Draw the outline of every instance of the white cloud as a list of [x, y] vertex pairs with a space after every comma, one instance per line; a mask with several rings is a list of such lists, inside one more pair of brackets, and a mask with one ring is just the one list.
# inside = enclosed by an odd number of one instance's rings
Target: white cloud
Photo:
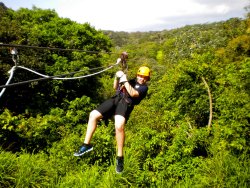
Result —
[[89, 1], [81, 0], [75, 0], [73, 4], [72, 1], [65, 1], [59, 5], [56, 9], [59, 14], [64, 17], [68, 17], [81, 23], [88, 22], [90, 23], [98, 29], [123, 30], [131, 30], [148, 25], [164, 23], [163, 22], [162, 18], [173, 16], [187, 15], [192, 14], [199, 11], [205, 5], [200, 5], [189, 0], [184, 1], [174, 0], [176, 1], [157, 0], [151, 1], [153, 0], [129, 0], [125, 1], [111, 0], [102, 1], [96, 0]]
[[230, 11], [230, 7], [226, 5], [222, 4], [222, 5], [215, 6], [215, 12], [219, 14], [225, 14], [229, 12]]
[[[231, 16], [235, 16], [242, 17], [244, 12], [244, 6], [248, 5], [250, 0], [128, 0], [124, 1], [118, 0], [70, 0], [72, 1], [64, 0], [55, 0], [51, 1], [47, 0], [27, 0], [23, 1], [19, 0], [3, 0], [7, 7], [16, 9], [20, 7], [26, 7], [30, 8], [34, 5], [40, 8], [53, 9], [58, 13], [60, 17], [66, 17], [71, 19], [80, 23], [88, 22], [97, 29], [120, 31], [134, 31], [138, 30], [142, 31], [151, 30], [157, 30], [156, 25], [163, 29], [168, 29], [172, 26], [183, 25], [192, 23], [195, 24], [199, 20], [199, 23], [219, 19], [227, 19]], [[197, 17], [203, 18], [202, 20], [198, 19]]]

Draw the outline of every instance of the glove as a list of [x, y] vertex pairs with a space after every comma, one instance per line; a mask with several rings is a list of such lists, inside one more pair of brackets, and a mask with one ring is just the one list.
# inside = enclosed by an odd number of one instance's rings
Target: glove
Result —
[[127, 82], [127, 78], [126, 74], [123, 74], [120, 78], [120, 79], [119, 83], [123, 83]]
[[124, 72], [122, 71], [117, 71], [115, 75], [116, 78], [119, 79], [124, 75]]
[[121, 58], [118, 58], [116, 64], [118, 64], [122, 61]]

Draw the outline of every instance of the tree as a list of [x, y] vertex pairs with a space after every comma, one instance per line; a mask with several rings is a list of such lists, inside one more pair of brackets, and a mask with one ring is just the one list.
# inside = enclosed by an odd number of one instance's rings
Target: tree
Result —
[[[19, 64], [39, 72], [43, 74], [52, 76], [59, 75], [80, 70], [86, 70], [84, 74], [89, 73], [89, 69], [106, 65], [103, 61], [103, 56], [100, 52], [104, 51], [108, 52], [111, 45], [110, 40], [101, 31], [97, 31], [88, 24], [79, 24], [68, 19], [64, 18], [59, 18], [57, 14], [54, 10], [44, 10], [34, 7], [31, 10], [22, 8], [15, 12], [9, 9], [2, 12], [1, 25], [6, 25], [6, 29], [0, 31], [0, 41], [4, 43], [11, 43], [23, 45], [52, 48], [67, 49], [78, 49], [83, 51], [69, 51], [45, 49], [41, 50], [37, 48], [18, 48], [19, 56]], [[1, 106], [20, 113], [26, 109], [30, 111], [37, 109], [41, 112], [48, 112], [50, 106], [61, 106], [63, 101], [72, 100], [83, 95], [94, 95], [97, 88], [100, 84], [97, 77], [92, 77], [84, 80], [64, 81], [59, 81], [35, 82], [28, 84], [15, 87], [8, 89], [1, 101]], [[4, 72], [0, 79], [3, 85], [9, 76], [6, 72], [13, 64], [10, 58], [10, 55], [7, 50], [2, 52], [2, 58], [9, 61], [3, 62]], [[37, 78], [37, 75], [31, 73], [23, 70], [16, 70], [13, 82], [18, 82]], [[93, 51], [96, 53], [89, 53]]]

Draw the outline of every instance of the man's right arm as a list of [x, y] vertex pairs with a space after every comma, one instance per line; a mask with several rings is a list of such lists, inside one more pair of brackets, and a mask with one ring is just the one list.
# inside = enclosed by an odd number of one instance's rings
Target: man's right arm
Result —
[[113, 83], [113, 87], [116, 91], [119, 85], [120, 79], [124, 74], [124, 72], [122, 71], [117, 71], [115, 75], [115, 78]]
[[113, 87], [116, 91], [118, 89], [119, 81], [120, 80], [116, 77], [115, 76], [113, 84]]

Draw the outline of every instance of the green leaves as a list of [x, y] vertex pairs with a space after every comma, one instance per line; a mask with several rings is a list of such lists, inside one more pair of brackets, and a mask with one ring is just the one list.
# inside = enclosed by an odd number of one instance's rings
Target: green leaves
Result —
[[[153, 70], [147, 97], [133, 111], [126, 125], [125, 162], [124, 174], [115, 175], [115, 133], [113, 121], [101, 121], [93, 137], [94, 150], [81, 158], [74, 157], [73, 152], [78, 149], [84, 139], [89, 113], [99, 103], [112, 95], [113, 70], [104, 75], [83, 80], [67, 81], [57, 81], [38, 83], [11, 90], [5, 96], [0, 117], [0, 141], [2, 149], [0, 155], [0, 186], [41, 187], [146, 187], [247, 187], [249, 183], [249, 137], [250, 85], [249, 34], [246, 30], [246, 20], [232, 19], [225, 22], [191, 26], [168, 31], [144, 33], [108, 33], [115, 44], [129, 51], [129, 76], [134, 76], [138, 66], [147, 65]], [[83, 50], [105, 51], [109, 49], [111, 44], [107, 36], [85, 24], [78, 24], [67, 19], [59, 18], [54, 11], [38, 9], [34, 7], [32, 10], [22, 9], [16, 12], [12, 11], [1, 13], [0, 22], [10, 31], [16, 29], [19, 23], [23, 23], [17, 33], [6, 36], [6, 31], [0, 29], [0, 39], [5, 41], [62, 48], [75, 48]], [[85, 73], [90, 73], [92, 68], [111, 64], [116, 57], [105, 54], [93, 54], [82, 51], [52, 51], [46, 50], [39, 52], [34, 49], [22, 49], [21, 63], [35, 69], [40, 69], [44, 74], [55, 75], [81, 70]], [[34, 77], [23, 72], [17, 72], [16, 81], [29, 79]], [[7, 70], [11, 63], [3, 61], [2, 70]], [[4, 81], [8, 75], [3, 71], [0, 81]], [[0, 52], [3, 57], [7, 57], [8, 52], [4, 50]], [[211, 130], [207, 127], [211, 119]], [[14, 154], [8, 153], [7, 150], [11, 150]], [[117, 46], [116, 51], [120, 50]]]
[[[58, 17], [57, 13], [53, 10], [44, 10], [34, 7], [31, 10], [23, 8], [16, 11], [7, 10], [2, 12], [3, 16], [0, 19], [0, 24], [7, 27], [3, 30], [0, 29], [0, 42], [25, 45], [48, 48], [48, 49], [28, 48], [17, 48], [20, 58], [19, 65], [24, 66], [45, 75], [53, 76], [82, 70], [83, 72], [76, 74], [69, 75], [70, 77], [82, 75], [89, 73], [89, 69], [101, 67], [105, 64], [102, 58], [102, 54], [98, 54], [99, 51], [110, 51], [111, 43], [108, 37], [104, 35], [101, 31], [97, 31], [88, 24], [79, 24], [68, 19]], [[88, 79], [65, 81], [53, 81], [39, 82], [24, 85], [18, 89], [14, 88], [14, 92], [6, 93], [5, 98], [5, 107], [15, 112], [22, 113], [27, 109], [36, 115], [33, 105], [41, 112], [45, 114], [49, 112], [49, 107], [60, 107], [64, 100], [72, 100], [83, 95], [91, 96], [97, 91], [97, 87], [100, 83], [98, 78], [88, 78]], [[9, 75], [6, 73], [13, 63], [10, 55], [7, 50], [1, 52], [0, 56], [6, 59], [3, 63], [4, 68], [0, 77], [0, 81], [4, 84]], [[34, 79], [39, 77], [30, 72], [22, 70], [23, 71], [16, 71], [13, 82], [17, 82]], [[74, 51], [65, 51], [65, 49], [78, 49]], [[21, 104], [17, 109], [16, 102]], [[50, 50], [49, 48], [57, 48], [57, 50]], [[87, 90], [82, 88], [89, 88]], [[91, 53], [93, 50], [95, 53]]]

